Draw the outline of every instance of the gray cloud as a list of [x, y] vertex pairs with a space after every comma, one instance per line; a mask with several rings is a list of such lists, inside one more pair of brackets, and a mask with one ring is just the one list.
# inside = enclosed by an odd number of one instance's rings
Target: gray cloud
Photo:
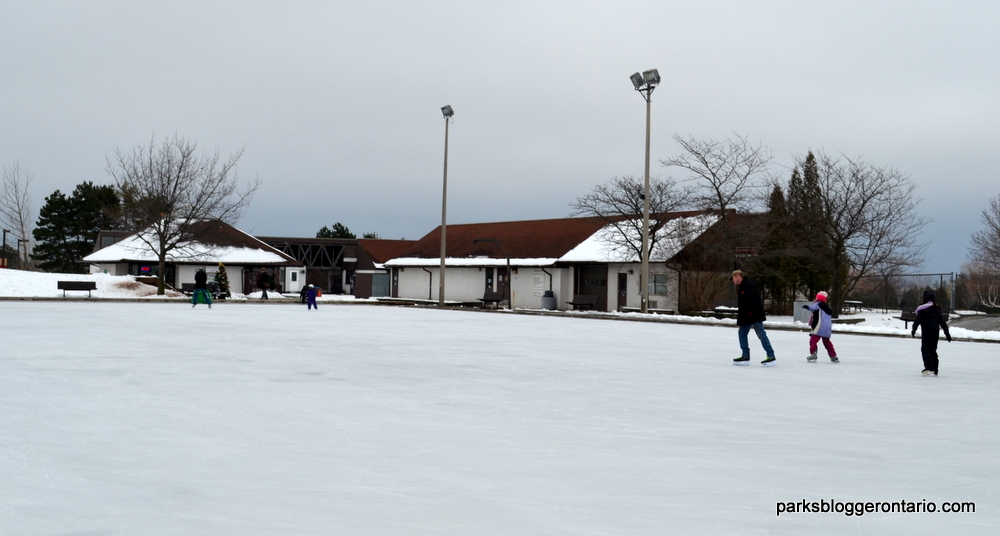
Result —
[[[744, 133], [775, 150], [777, 172], [810, 149], [862, 157], [873, 164], [893, 166], [912, 176], [925, 200], [920, 209], [935, 220], [925, 231], [932, 257], [925, 270], [957, 271], [987, 198], [1000, 192], [996, 182], [999, 110], [996, 97], [1000, 48], [994, 26], [1000, 11], [994, 3], [850, 2], [831, 5], [779, 2], [506, 2], [493, 5], [452, 2], [299, 2], [286, 5], [227, 2], [124, 3], [8, 2], [0, 5], [0, 67], [5, 76], [0, 88], [0, 161], [20, 160], [35, 175], [35, 206], [55, 189], [67, 191], [83, 180], [107, 181], [105, 154], [175, 132], [197, 140], [202, 148], [226, 153], [246, 147], [238, 172], [264, 182], [241, 227], [260, 234], [312, 236], [320, 227], [340, 220], [356, 232], [377, 232], [385, 238], [417, 238], [439, 224], [444, 124], [438, 108], [449, 103], [457, 110], [450, 132], [449, 222], [456, 223], [566, 216], [571, 200], [614, 175], [642, 174], [645, 105], [627, 80], [631, 72], [657, 67], [665, 80], [653, 95], [653, 159], [676, 154], [673, 133], [714, 139]], [[653, 166], [660, 176], [676, 172]]]

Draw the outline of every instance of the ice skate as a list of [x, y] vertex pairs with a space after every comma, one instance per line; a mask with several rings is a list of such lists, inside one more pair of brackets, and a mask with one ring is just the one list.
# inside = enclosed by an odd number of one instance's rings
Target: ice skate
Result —
[[776, 365], [776, 359], [774, 356], [770, 356], [761, 362], [761, 365], [767, 367]]
[[935, 373], [932, 371], [927, 369], [923, 369], [921, 373], [925, 377], [933, 375]]
[[807, 362], [813, 363], [817, 362], [817, 354], [814, 352], [807, 356]]
[[733, 364], [737, 366], [749, 366], [750, 362], [750, 360], [749, 356], [744, 356], [733, 360]]
[[839, 363], [839, 358], [836, 356], [830, 356], [830, 359], [832, 363]]

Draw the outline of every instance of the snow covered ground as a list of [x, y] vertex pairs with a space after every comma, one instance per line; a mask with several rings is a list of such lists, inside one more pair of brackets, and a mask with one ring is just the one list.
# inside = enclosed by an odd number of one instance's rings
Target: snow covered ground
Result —
[[[168, 291], [168, 296], [155, 296], [155, 288], [139, 283], [131, 276], [110, 276], [106, 274], [83, 275], [77, 274], [57, 274], [8, 270], [0, 270], [0, 299], [63, 298], [63, 292], [56, 289], [58, 280], [88, 280], [97, 282], [97, 290], [92, 292], [92, 299], [184, 301], [190, 299], [179, 293]], [[833, 329], [838, 333], [860, 333], [891, 336], [909, 336], [910, 332], [899, 318], [899, 311], [867, 311], [844, 316], [848, 319], [862, 319], [860, 324], [836, 324]], [[632, 313], [577, 311], [567, 311], [560, 314], [657, 322], [680, 323], [722, 326], [735, 326], [735, 320], [697, 317], [678, 315], [660, 315]], [[1000, 322], [993, 322], [977, 330], [952, 326], [951, 332], [955, 340], [1000, 342]], [[805, 324], [794, 322], [792, 317], [771, 316], [766, 324], [773, 329], [806, 329]], [[318, 302], [373, 303], [378, 299], [357, 299], [350, 295], [326, 294], [317, 298]], [[298, 294], [281, 295], [270, 291], [269, 299], [271, 303], [297, 303]], [[235, 293], [230, 300], [234, 302], [257, 302], [261, 296], [260, 291], [246, 295]], [[83, 298], [88, 296], [79, 291], [67, 293], [67, 299]], [[960, 315], [952, 315], [952, 324], [957, 323]], [[978, 313], [966, 312], [967, 318]], [[426, 304], [437, 304], [432, 300], [427, 300]]]
[[[835, 333], [841, 364], [804, 362], [808, 337], [799, 331], [770, 331], [779, 366], [733, 367], [729, 361], [739, 353], [734, 326], [604, 321], [593, 315], [539, 316], [378, 306], [249, 306], [223, 303], [210, 309], [169, 302], [155, 304], [77, 299], [0, 302], [0, 534], [484, 535], [753, 534], [996, 534], [1000, 525], [1000, 397], [996, 396], [1000, 370], [995, 343], [941, 342], [941, 377], [922, 377], [918, 340]], [[844, 507], [868, 501], [939, 510], [934, 513], [778, 513], [778, 504], [823, 501]], [[955, 503], [975, 503], [975, 513], [941, 513]], [[751, 336], [754, 363], [764, 356]]]

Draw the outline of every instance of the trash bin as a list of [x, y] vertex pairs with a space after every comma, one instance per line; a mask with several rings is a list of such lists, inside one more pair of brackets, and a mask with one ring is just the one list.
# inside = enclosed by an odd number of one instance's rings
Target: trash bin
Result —
[[547, 289], [544, 293], [541, 299], [541, 304], [543, 309], [548, 310], [557, 310], [557, 304], [555, 296], [553, 291]]

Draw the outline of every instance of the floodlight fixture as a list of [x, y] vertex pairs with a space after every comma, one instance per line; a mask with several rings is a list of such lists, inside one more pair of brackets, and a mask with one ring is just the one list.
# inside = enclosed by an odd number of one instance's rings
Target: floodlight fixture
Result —
[[648, 86], [653, 87], [657, 86], [660, 82], [660, 76], [656, 69], [651, 69], [643, 72], [642, 76], [644, 83]]
[[642, 74], [637, 72], [630, 76], [630, 80], [631, 80], [636, 90], [640, 90], [645, 85], [645, 81]]
[[451, 105], [447, 105], [441, 108], [444, 118], [450, 118], [455, 114]]

